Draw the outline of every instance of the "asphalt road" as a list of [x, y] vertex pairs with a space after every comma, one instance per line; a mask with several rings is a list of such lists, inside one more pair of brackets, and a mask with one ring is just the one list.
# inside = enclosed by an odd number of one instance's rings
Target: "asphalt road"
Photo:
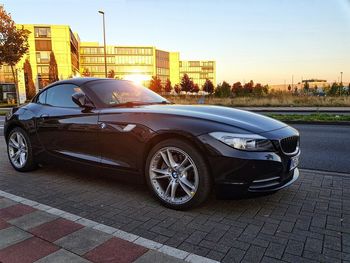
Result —
[[299, 130], [301, 137], [301, 150], [302, 150], [300, 167], [309, 169], [329, 171], [346, 173], [350, 173], [350, 126], [330, 125], [316, 125], [294, 125], [292, 126]]
[[[298, 129], [301, 135], [301, 148], [302, 150], [300, 167], [307, 169], [328, 171], [346, 173], [350, 173], [350, 126], [324, 125], [304, 125], [292, 125], [297, 129]], [[4, 117], [0, 117], [0, 134], [2, 135], [3, 130], [2, 128]]]

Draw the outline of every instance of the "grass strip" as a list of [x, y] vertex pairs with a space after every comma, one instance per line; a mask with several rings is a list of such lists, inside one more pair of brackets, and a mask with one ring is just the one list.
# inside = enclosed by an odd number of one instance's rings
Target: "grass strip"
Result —
[[265, 114], [268, 116], [281, 121], [295, 121], [316, 122], [350, 122], [350, 115], [329, 114], [324, 113], [306, 114], [305, 115], [299, 114], [278, 114], [272, 113], [274, 114]]

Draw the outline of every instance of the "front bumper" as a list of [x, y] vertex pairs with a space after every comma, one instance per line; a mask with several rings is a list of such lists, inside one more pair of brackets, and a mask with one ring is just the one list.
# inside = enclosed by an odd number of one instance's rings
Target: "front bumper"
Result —
[[203, 135], [199, 137], [206, 147], [209, 153], [207, 157], [210, 165], [212, 174], [217, 188], [233, 189], [245, 192], [263, 192], [276, 191], [288, 186], [295, 182], [299, 176], [299, 170], [295, 167], [291, 167], [291, 158], [301, 155], [299, 149], [294, 155], [287, 155], [280, 151], [272, 152], [250, 152], [237, 150], [215, 139], [208, 135]]
[[251, 192], [255, 193], [268, 192], [272, 192], [277, 191], [289, 186], [295, 182], [299, 177], [299, 169], [295, 168], [291, 173], [291, 175], [284, 179], [281, 179], [281, 177], [275, 177], [269, 178], [262, 180], [255, 180], [251, 183], [241, 183], [226, 181], [222, 181], [217, 183], [216, 187], [222, 190], [224, 189], [229, 191], [236, 190], [243, 192]]

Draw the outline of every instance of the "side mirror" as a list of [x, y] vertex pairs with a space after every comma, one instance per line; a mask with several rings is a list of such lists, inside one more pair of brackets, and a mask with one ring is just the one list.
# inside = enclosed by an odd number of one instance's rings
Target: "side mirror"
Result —
[[77, 92], [73, 94], [72, 97], [73, 102], [77, 104], [78, 106], [82, 108], [89, 109], [93, 108], [94, 106], [91, 102], [86, 96], [84, 93], [80, 92]]

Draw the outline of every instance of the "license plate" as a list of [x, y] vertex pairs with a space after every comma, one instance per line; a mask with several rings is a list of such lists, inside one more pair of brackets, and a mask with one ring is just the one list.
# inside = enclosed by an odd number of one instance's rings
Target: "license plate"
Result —
[[299, 155], [292, 157], [290, 161], [290, 170], [292, 170], [298, 166], [299, 162]]

